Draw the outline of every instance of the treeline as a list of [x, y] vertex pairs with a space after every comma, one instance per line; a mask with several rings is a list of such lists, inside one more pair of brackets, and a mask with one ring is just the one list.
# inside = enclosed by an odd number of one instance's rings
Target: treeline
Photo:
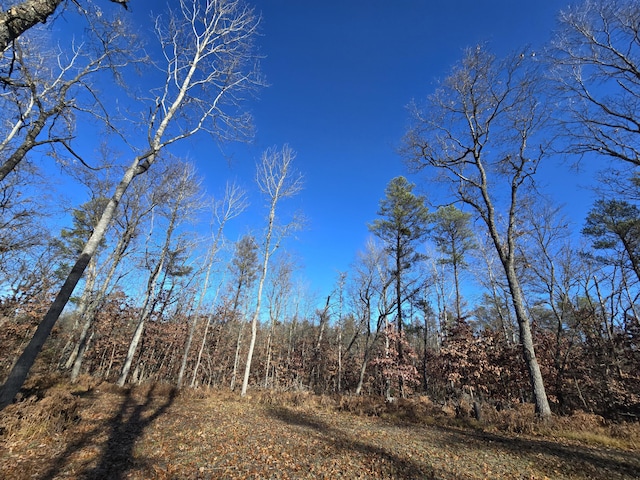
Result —
[[[394, 397], [425, 394], [440, 402], [468, 400], [505, 408], [516, 402], [533, 402], [540, 417], [582, 409], [612, 418], [637, 419], [640, 414], [640, 323], [636, 312], [640, 281], [640, 218], [637, 168], [640, 164], [640, 6], [633, 2], [586, 2], [561, 12], [558, 31], [544, 52], [523, 49], [500, 60], [486, 46], [470, 47], [430, 97], [411, 106], [411, 122], [400, 149], [409, 169], [429, 185], [438, 185], [438, 208], [431, 208], [404, 176], [391, 179], [370, 227], [371, 238], [321, 302], [302, 288], [285, 240], [305, 222], [282, 205], [301, 190], [301, 177], [294, 168], [295, 153], [288, 146], [266, 150], [257, 166], [255, 190], [265, 203], [265, 221], [232, 243], [224, 232], [247, 209], [247, 193], [231, 183], [217, 199], [206, 195], [193, 165], [174, 157], [174, 144], [194, 135], [210, 134], [215, 142], [250, 138], [251, 120], [243, 111], [244, 99], [262, 84], [254, 43], [260, 18], [243, 1], [180, 0], [179, 8], [156, 21], [158, 58], [152, 58], [156, 70], [141, 83], [127, 81], [150, 63], [127, 24], [126, 12], [106, 13], [89, 1], [76, 12], [88, 26], [84, 45], [47, 53], [48, 44], [28, 29], [11, 40], [0, 58], [2, 117], [0, 231], [0, 312], [2, 407], [12, 402], [40, 353], [39, 370], [67, 372], [73, 382], [83, 373], [118, 383], [158, 381], [185, 387], [223, 387], [246, 394], [249, 387]], [[611, 161], [599, 179], [599, 197], [578, 231], [543, 195], [538, 170], [561, 159], [577, 162]], [[44, 152], [55, 159], [64, 175], [89, 192], [87, 201], [71, 209], [71, 224], [57, 233], [50, 227], [59, 211], [42, 192], [52, 187], [40, 174]], [[75, 146], [77, 122], [87, 119], [104, 127], [107, 144], [90, 156]], [[119, 100], [105, 102], [98, 87], [113, 81], [110, 94]]]

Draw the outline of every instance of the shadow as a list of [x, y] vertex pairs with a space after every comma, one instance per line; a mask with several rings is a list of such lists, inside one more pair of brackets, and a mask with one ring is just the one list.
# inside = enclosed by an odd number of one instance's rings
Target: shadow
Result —
[[[560, 472], [569, 477], [575, 476], [578, 472], [586, 478], [639, 478], [640, 466], [640, 457], [637, 453], [620, 450], [557, 443], [552, 441], [540, 439], [517, 437], [481, 431], [464, 430], [443, 426], [432, 426], [443, 433], [441, 440], [443, 447], [482, 451], [488, 449], [496, 449], [505, 451], [520, 457], [528, 457], [535, 460], [537, 467], [546, 472], [550, 479]], [[611, 476], [615, 473], [616, 477]]]
[[346, 433], [325, 423], [314, 415], [297, 411], [284, 407], [269, 409], [269, 415], [275, 419], [301, 429], [314, 431], [320, 435], [320, 439], [335, 449], [350, 452], [356, 452], [366, 455], [373, 455], [381, 459], [391, 468], [393, 478], [402, 479], [421, 479], [426, 480], [436, 478], [436, 472], [430, 466], [402, 458], [380, 447], [350, 438]]
[[[410, 426], [418, 436], [422, 426], [430, 432], [437, 431], [437, 447], [449, 452], [477, 452], [477, 458], [483, 458], [484, 453], [505, 454], [505, 462], [509, 462], [509, 457], [526, 459], [536, 465], [537, 469], [545, 473], [547, 478], [555, 478], [560, 475], [567, 478], [639, 478], [640, 466], [640, 457], [637, 453], [619, 450], [558, 443], [551, 440], [518, 437], [475, 430], [460, 429], [446, 426], [411, 424], [391, 422], [397, 426]], [[305, 431], [315, 431], [321, 440], [336, 450], [349, 451], [373, 455], [384, 460], [393, 469], [392, 477], [402, 479], [417, 478], [424, 479], [449, 477], [454, 471], [447, 465], [437, 466], [428, 464], [429, 459], [406, 459], [379, 446], [369, 444], [349, 436], [347, 424], [342, 428], [333, 427], [315, 415], [297, 411], [284, 407], [270, 409], [269, 413], [273, 418]], [[428, 442], [435, 442], [430, 438]]]
[[[134, 447], [136, 442], [142, 435], [144, 431], [152, 422], [165, 413], [175, 400], [178, 390], [174, 388], [159, 407], [153, 406], [155, 386], [151, 386], [143, 402], [135, 399], [131, 388], [125, 390], [125, 395], [116, 414], [107, 421], [109, 436], [103, 446], [97, 466], [79, 474], [77, 478], [94, 479], [111, 479], [116, 480], [124, 478], [125, 473], [142, 460], [134, 458]], [[68, 446], [45, 475], [40, 480], [52, 480], [56, 478], [70, 456], [74, 453], [94, 443], [97, 436], [104, 432], [104, 424], [102, 424], [82, 435], [79, 439]]]

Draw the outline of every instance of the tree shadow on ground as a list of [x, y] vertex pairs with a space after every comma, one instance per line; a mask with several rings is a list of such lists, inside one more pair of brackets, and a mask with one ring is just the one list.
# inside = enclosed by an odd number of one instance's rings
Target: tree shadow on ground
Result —
[[[100, 456], [95, 467], [89, 469], [79, 474], [77, 478], [95, 479], [100, 478], [115, 480], [122, 479], [127, 471], [144, 460], [134, 458], [134, 446], [145, 430], [152, 422], [165, 413], [175, 400], [178, 390], [173, 388], [161, 404], [157, 406], [153, 405], [155, 385], [148, 389], [144, 402], [136, 399], [131, 388], [125, 390], [123, 399], [116, 414], [106, 422], [109, 433], [109, 437], [102, 447]], [[96, 443], [96, 439], [105, 429], [105, 424], [100, 425], [82, 435], [79, 439], [68, 446], [62, 454], [58, 456], [53, 466], [40, 480], [53, 480], [61, 472], [70, 456], [84, 448]]]
[[432, 467], [403, 458], [380, 447], [350, 438], [344, 431], [333, 427], [324, 422], [315, 415], [290, 409], [285, 407], [268, 409], [268, 414], [275, 419], [296, 427], [317, 432], [322, 440], [337, 450], [357, 452], [366, 456], [373, 455], [378, 458], [384, 459], [393, 471], [393, 478], [404, 479], [434, 479], [436, 472]]
[[506, 451], [514, 455], [529, 458], [534, 461], [538, 469], [544, 471], [551, 479], [559, 472], [569, 477], [574, 476], [578, 473], [588, 478], [637, 478], [640, 471], [640, 457], [637, 453], [603, 448], [597, 448], [577, 445], [563, 444], [557, 442], [541, 439], [511, 436], [475, 430], [464, 430], [442, 426], [434, 426], [443, 433], [441, 440], [443, 447], [452, 449], [459, 448], [466, 450], [476, 450], [480, 453], [484, 450], [494, 449]]

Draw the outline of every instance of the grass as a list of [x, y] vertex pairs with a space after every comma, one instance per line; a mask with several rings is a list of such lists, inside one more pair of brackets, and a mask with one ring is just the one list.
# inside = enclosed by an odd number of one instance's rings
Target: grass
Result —
[[111, 479], [328, 478], [373, 478], [469, 479], [500, 478], [555, 479], [636, 479], [640, 470], [639, 424], [610, 424], [599, 417], [582, 413], [543, 423], [535, 421], [528, 405], [505, 411], [483, 410], [483, 422], [476, 421], [459, 408], [457, 417], [451, 407], [432, 404], [427, 397], [388, 403], [374, 397], [318, 396], [303, 392], [277, 393], [257, 390], [244, 398], [227, 391], [177, 390], [161, 384], [122, 389], [87, 378], [73, 387], [60, 379], [48, 380], [44, 388], [32, 387], [25, 398], [0, 413], [0, 478], [8, 479], [107, 478]]

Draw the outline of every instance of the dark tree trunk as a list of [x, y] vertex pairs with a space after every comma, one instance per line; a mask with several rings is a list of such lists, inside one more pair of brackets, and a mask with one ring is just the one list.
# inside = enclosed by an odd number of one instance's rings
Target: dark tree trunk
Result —
[[38, 23], [45, 23], [48, 18], [52, 15], [63, 0], [27, 0], [19, 4], [14, 6], [3, 12], [0, 12], [0, 52], [4, 52], [10, 43], [17, 39], [23, 33]]

